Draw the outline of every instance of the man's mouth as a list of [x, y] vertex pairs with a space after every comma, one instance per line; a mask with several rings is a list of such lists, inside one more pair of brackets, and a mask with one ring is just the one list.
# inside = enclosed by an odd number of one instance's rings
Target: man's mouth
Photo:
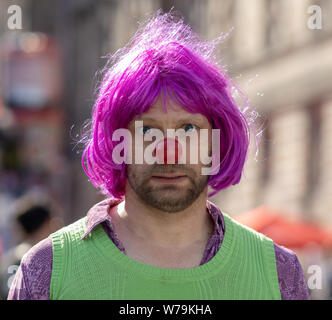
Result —
[[156, 175], [152, 176], [152, 180], [161, 183], [178, 183], [183, 181], [186, 179], [186, 175], [180, 174], [159, 174], [161, 175]]

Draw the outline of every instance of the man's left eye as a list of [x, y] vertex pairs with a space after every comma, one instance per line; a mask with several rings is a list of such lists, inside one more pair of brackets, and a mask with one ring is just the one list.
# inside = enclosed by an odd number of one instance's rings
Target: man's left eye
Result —
[[184, 126], [184, 130], [187, 132], [190, 131], [194, 131], [192, 130], [197, 129], [196, 125], [192, 124], [187, 124]]

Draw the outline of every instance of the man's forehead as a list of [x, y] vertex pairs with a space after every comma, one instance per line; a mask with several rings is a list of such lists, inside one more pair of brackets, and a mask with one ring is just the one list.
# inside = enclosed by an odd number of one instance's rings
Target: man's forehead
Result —
[[171, 112], [177, 112], [177, 114], [181, 114], [181, 113], [185, 114], [188, 113], [183, 107], [177, 104], [171, 100], [170, 99], [166, 102], [164, 106], [160, 98], [159, 97], [156, 101], [146, 112], [142, 113], [141, 117], [148, 116], [159, 116], [159, 115], [163, 116], [168, 113]]
[[166, 107], [166, 111], [160, 99], [158, 99], [155, 104], [152, 105], [150, 109], [143, 113], [136, 116], [133, 120], [144, 120], [142, 121], [161, 120], [166, 118], [164, 117], [173, 118], [179, 120], [183, 119], [183, 120], [187, 119], [187, 120], [191, 119], [204, 122], [208, 121], [206, 117], [199, 113], [192, 113], [187, 111], [184, 107], [177, 104], [171, 101], [167, 102]]

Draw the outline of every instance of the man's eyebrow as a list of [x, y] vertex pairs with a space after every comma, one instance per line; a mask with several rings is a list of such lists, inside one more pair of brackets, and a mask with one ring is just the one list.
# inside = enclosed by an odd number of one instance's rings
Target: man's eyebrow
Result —
[[143, 117], [145, 116], [135, 119], [135, 121], [143, 121], [143, 122], [145, 121], [155, 123], [159, 123], [158, 119], [149, 117]]

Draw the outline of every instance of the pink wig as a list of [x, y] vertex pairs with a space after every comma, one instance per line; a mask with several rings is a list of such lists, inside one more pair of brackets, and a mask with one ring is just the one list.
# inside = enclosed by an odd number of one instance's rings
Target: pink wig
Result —
[[149, 20], [144, 26], [139, 29], [127, 46], [115, 53], [110, 59], [100, 86], [94, 108], [91, 123], [91, 130], [82, 157], [82, 163], [84, 170], [92, 182], [103, 194], [121, 199], [125, 194], [126, 170], [126, 164], [115, 164], [112, 160], [112, 152], [118, 141], [112, 141], [113, 132], [117, 129], [125, 128], [134, 117], [148, 111], [160, 95], [164, 103], [170, 98], [190, 113], [199, 113], [203, 115], [210, 121], [212, 128], [220, 129], [221, 149], [219, 170], [216, 174], [209, 176], [209, 186], [214, 189], [210, 196], [227, 187], [236, 184], [240, 181], [249, 146], [250, 130], [250, 124], [244, 113], [250, 109], [246, 98], [243, 110], [238, 107], [232, 96], [231, 90], [235, 88], [244, 96], [221, 67], [219, 67], [213, 54], [216, 42], [204, 42], [180, 19], [176, 19], [169, 13], [163, 14], [159, 11], [156, 16]]

